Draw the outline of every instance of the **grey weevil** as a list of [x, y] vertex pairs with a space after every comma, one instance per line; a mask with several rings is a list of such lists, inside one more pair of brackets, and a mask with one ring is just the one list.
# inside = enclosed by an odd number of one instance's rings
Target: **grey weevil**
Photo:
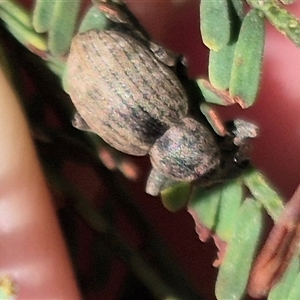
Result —
[[141, 27], [139, 31], [133, 21], [133, 16], [116, 4], [100, 3], [99, 7], [115, 25], [108, 30], [97, 31], [93, 30], [78, 34], [73, 40], [67, 63], [68, 72], [67, 81], [68, 92], [77, 110], [74, 125], [81, 129], [89, 129], [97, 134], [106, 142], [118, 150], [132, 155], [141, 156], [149, 153], [152, 166], [152, 170], [147, 182], [146, 192], [152, 195], [158, 195], [162, 189], [178, 181], [195, 181], [202, 185], [206, 185], [238, 176], [244, 168], [244, 163], [248, 161], [244, 150], [246, 146], [246, 139], [257, 136], [257, 126], [242, 120], [237, 120], [231, 123], [232, 127], [227, 129], [224, 137], [220, 137], [205, 124], [189, 115], [189, 96], [180, 79], [177, 69], [183, 66], [181, 60], [169, 51], [149, 40]]

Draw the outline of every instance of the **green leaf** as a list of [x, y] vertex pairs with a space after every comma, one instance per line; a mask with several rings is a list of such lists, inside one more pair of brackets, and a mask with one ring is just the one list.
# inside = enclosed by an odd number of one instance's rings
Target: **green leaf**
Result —
[[31, 16], [30, 15], [26, 10], [19, 5], [14, 2], [15, 1], [9, 0], [11, 1], [0, 1], [0, 10], [3, 10], [13, 18], [18, 21], [18, 23], [22, 24], [23, 26], [29, 29], [32, 28]]
[[228, 241], [231, 239], [236, 221], [239, 209], [242, 203], [243, 194], [243, 190], [242, 185], [240, 181], [231, 181], [223, 187], [221, 191], [219, 207], [215, 229], [216, 234], [224, 241]]
[[65, 62], [58, 60], [54, 58], [49, 58], [46, 62], [47, 65], [52, 72], [62, 79], [65, 72], [66, 66]]
[[261, 233], [262, 229], [263, 217], [261, 205], [252, 199], [246, 199], [240, 208], [238, 213], [232, 238], [228, 244], [224, 260], [220, 267], [216, 284], [216, 295], [218, 300], [238, 299], [242, 299], [247, 285], [249, 274]]
[[227, 106], [236, 103], [232, 97], [230, 97], [228, 92], [214, 87], [210, 82], [204, 79], [200, 79], [196, 81], [204, 97], [206, 102]]
[[33, 18], [32, 22], [34, 27], [36, 31], [41, 33], [49, 31], [51, 27], [53, 14], [55, 7], [55, 1], [45, 0], [36, 0], [36, 2], [33, 13]]
[[[295, 283], [295, 280], [299, 272], [299, 258], [297, 254], [293, 259], [285, 272], [283, 276], [273, 289], [269, 292], [268, 300], [288, 299], [299, 299], [299, 297], [293, 298], [290, 297], [289, 295]], [[297, 289], [299, 289], [299, 284], [297, 284]]]
[[212, 85], [216, 88], [223, 90], [225, 90], [229, 88], [232, 67], [235, 48], [235, 43], [229, 44], [221, 48], [218, 52], [211, 50], [209, 57], [209, 70], [208, 68], [209, 75], [209, 79]]
[[181, 182], [171, 186], [161, 191], [161, 196], [162, 202], [165, 208], [172, 212], [173, 212], [177, 211], [185, 206], [187, 202], [189, 194], [190, 194], [191, 187], [190, 183], [186, 182]]
[[92, 6], [88, 11], [82, 21], [80, 25], [79, 32], [85, 32], [93, 29], [97, 29], [102, 30], [106, 28], [108, 26], [109, 22], [104, 13], [99, 10], [96, 6]]
[[49, 32], [49, 39], [48, 43], [50, 52], [55, 56], [61, 56], [67, 53], [69, 50], [73, 36], [75, 25], [79, 11], [81, 0], [68, 0], [66, 1], [56, 1], [55, 4], [51, 25]]
[[[300, 299], [300, 291], [299, 287], [300, 283], [300, 274], [299, 271], [294, 281], [294, 283], [291, 288], [290, 293], [289, 293], [287, 298], [285, 299], [291, 300], [289, 299], [293, 300], [296, 299]], [[297, 257], [298, 259], [300, 258], [298, 257]]]
[[240, 181], [231, 181], [231, 182], [209, 189], [204, 189], [199, 187], [195, 188], [190, 198], [189, 209], [193, 211], [193, 215], [196, 216], [199, 221], [208, 228], [216, 233], [223, 241], [227, 241], [231, 238], [236, 218], [237, 213], [241, 204], [242, 198], [242, 186]]
[[200, 1], [200, 28], [203, 41], [206, 46], [214, 51], [218, 51], [229, 42], [230, 38], [230, 23], [228, 3], [226, 0], [216, 0], [212, 1]]
[[208, 228], [212, 230], [215, 226], [217, 217], [217, 213], [219, 205], [221, 198], [221, 189], [219, 188], [209, 189], [205, 189], [200, 187], [196, 187], [193, 192], [191, 196], [189, 206], [189, 210], [193, 210], [193, 215], [196, 216], [199, 221]]
[[255, 198], [257, 200], [262, 203], [267, 212], [275, 222], [278, 219], [284, 207], [283, 201], [277, 193], [270, 186], [267, 182], [264, 177], [259, 171], [255, 170], [251, 170], [245, 174], [244, 179], [244, 183], [249, 189], [251, 193]]
[[0, 2], [0, 17], [4, 22], [6, 27], [17, 40], [26, 47], [33, 51], [47, 52], [47, 45], [45, 40], [42, 35], [35, 32], [31, 24], [32, 23], [28, 24], [29, 13], [27, 13], [18, 6], [12, 2], [9, 3], [9, 5], [5, 5], [9, 2]]
[[232, 68], [229, 92], [234, 97], [239, 97], [244, 104], [243, 107], [249, 107], [254, 103], [259, 89], [264, 45], [265, 28], [263, 18], [261, 18], [256, 10], [251, 10], [246, 16], [243, 21], [235, 50]]

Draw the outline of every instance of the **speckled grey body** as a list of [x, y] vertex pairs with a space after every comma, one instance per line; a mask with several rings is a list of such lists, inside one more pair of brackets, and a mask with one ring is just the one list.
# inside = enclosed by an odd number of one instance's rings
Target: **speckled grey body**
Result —
[[119, 150], [132, 155], [145, 155], [158, 138], [168, 129], [186, 115], [188, 110], [188, 101], [183, 87], [171, 69], [156, 59], [152, 52], [134, 38], [121, 32], [112, 31], [91, 31], [80, 34], [74, 38], [68, 62], [68, 91], [78, 112], [92, 130], [100, 136], [109, 144]]
[[192, 181], [197, 179], [204, 175], [211, 170], [215, 169], [220, 164], [220, 154], [216, 143], [210, 131], [202, 124], [191, 118], [183, 118], [180, 123], [170, 128], [163, 136], [158, 139], [149, 152], [152, 164], [159, 172], [170, 179], [186, 181]]

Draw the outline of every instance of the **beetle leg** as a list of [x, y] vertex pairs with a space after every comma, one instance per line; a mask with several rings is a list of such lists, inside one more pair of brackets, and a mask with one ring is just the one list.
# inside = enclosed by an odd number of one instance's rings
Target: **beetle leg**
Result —
[[300, 235], [300, 184], [296, 191], [287, 205], [271, 231], [267, 240], [256, 260], [251, 272], [248, 287], [248, 293], [253, 297], [260, 297], [265, 296], [281, 277], [289, 264], [293, 256], [299, 251]]
[[76, 128], [80, 130], [87, 131], [91, 131], [90, 127], [89, 126], [77, 111], [74, 116], [72, 121], [72, 125]]
[[176, 65], [178, 61], [180, 56], [174, 53], [170, 50], [166, 49], [163, 47], [153, 42], [150, 42], [149, 45], [150, 50], [151, 50], [156, 58], [161, 62], [166, 65], [170, 67], [172, 67]]
[[153, 196], [158, 196], [163, 189], [168, 187], [172, 185], [177, 182], [173, 180], [168, 178], [154, 168], [151, 171], [147, 181], [146, 188], [146, 193], [147, 193]]

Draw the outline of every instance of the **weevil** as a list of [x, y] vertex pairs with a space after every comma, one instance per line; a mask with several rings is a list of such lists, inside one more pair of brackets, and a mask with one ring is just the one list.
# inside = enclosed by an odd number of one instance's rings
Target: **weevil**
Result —
[[240, 174], [247, 159], [244, 151], [247, 139], [255, 137], [257, 133], [257, 127], [249, 122], [237, 120], [232, 123], [232, 130], [225, 130], [225, 136], [219, 137], [206, 125], [189, 115], [188, 93], [181, 82], [177, 69], [183, 70], [184, 65], [183, 60], [178, 56], [149, 40], [143, 30], [138, 29], [131, 21], [131, 17], [116, 4], [100, 3], [99, 7], [107, 16], [113, 24], [109, 30], [91, 31], [78, 34], [73, 40], [67, 64], [68, 71], [67, 82], [68, 91], [77, 110], [76, 116], [73, 123], [77, 128], [91, 130], [97, 134], [106, 142], [118, 150], [136, 156], [149, 154], [152, 165], [152, 170], [147, 182], [146, 192], [152, 195], [158, 195], [163, 188], [178, 181], [196, 181], [200, 184], [208, 184], [234, 177]]
[[[134, 22], [130, 13], [118, 5], [106, 2], [98, 4], [100, 10], [106, 14], [113, 24], [110, 29], [99, 31], [93, 30], [79, 34], [74, 38], [67, 64], [68, 65], [67, 88], [77, 111], [73, 124], [80, 129], [93, 131], [109, 144], [120, 151], [133, 155], [144, 155], [149, 154], [152, 165], [152, 169], [146, 187], [146, 192], [152, 195], [158, 195], [162, 189], [178, 181], [192, 181], [202, 185], [209, 185], [236, 177], [242, 173], [249, 161], [247, 154], [249, 138], [256, 138], [259, 129], [254, 124], [239, 119], [224, 125], [217, 119], [214, 127], [218, 128], [217, 132], [213, 131], [204, 120], [191, 114], [190, 105], [190, 96], [182, 81], [185, 65], [180, 57], [152, 42], [142, 28]], [[268, 240], [256, 262], [251, 273], [248, 290], [253, 296], [264, 296], [283, 273], [292, 255], [296, 251], [299, 239], [299, 215], [295, 211], [299, 212], [299, 189], [272, 231]]]

